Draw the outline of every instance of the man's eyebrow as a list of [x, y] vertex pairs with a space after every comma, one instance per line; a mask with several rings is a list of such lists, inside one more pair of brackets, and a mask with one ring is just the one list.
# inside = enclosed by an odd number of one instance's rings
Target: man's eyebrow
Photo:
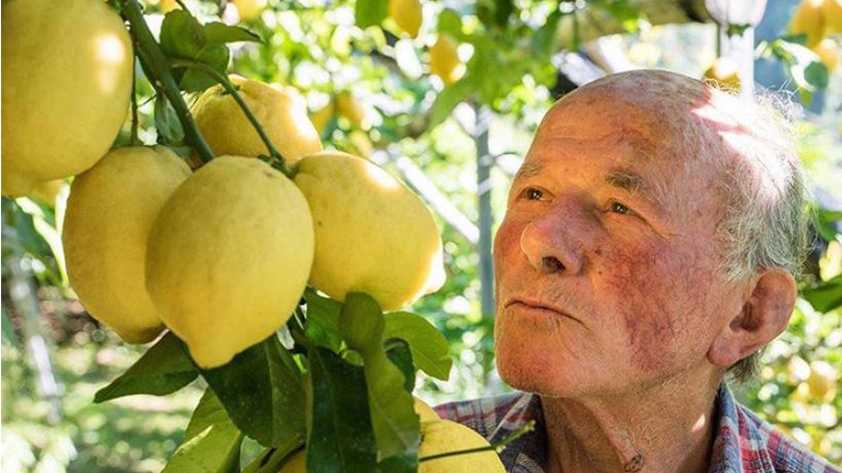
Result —
[[514, 180], [517, 180], [522, 178], [531, 177], [539, 174], [544, 167], [542, 164], [532, 163], [524, 163], [520, 168], [515, 175]]
[[656, 191], [655, 187], [650, 183], [640, 174], [628, 169], [621, 168], [610, 170], [605, 179], [605, 183], [610, 186], [623, 190], [634, 196], [638, 196], [662, 208], [663, 210], [663, 203], [661, 197]]

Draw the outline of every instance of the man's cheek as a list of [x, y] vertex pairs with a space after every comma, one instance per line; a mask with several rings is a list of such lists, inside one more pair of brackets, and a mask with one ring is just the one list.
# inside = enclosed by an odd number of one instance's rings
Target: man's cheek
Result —
[[677, 331], [677, 318], [687, 309], [681, 300], [689, 296], [685, 281], [687, 268], [663, 256], [663, 248], [648, 247], [634, 251], [626, 250], [614, 256], [615, 267], [606, 271], [610, 274], [607, 284], [619, 317], [619, 322], [624, 330], [624, 341], [630, 352], [630, 359], [633, 366], [642, 372], [652, 372], [664, 369], [671, 361], [674, 345], [680, 335]]

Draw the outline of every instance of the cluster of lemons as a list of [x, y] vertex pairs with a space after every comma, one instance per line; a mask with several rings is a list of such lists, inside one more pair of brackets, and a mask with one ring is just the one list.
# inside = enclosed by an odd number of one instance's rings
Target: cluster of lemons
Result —
[[[842, 33], [842, 0], [803, 0], [794, 11], [792, 18], [788, 27], [788, 32], [794, 35], [805, 34], [807, 38], [806, 46], [814, 52], [830, 73], [834, 72], [840, 62], [840, 47], [832, 35]], [[716, 82], [722, 88], [730, 90], [740, 90], [740, 80], [738, 74], [738, 66], [732, 59], [725, 57], [718, 57], [704, 73], [703, 77]]]
[[[73, 177], [61, 236], [70, 283], [91, 316], [112, 327], [128, 343], [148, 343], [167, 328], [184, 340], [195, 362], [206, 369], [224, 365], [236, 354], [272, 335], [286, 323], [296, 308], [308, 283], [340, 302], [350, 292], [367, 292], [385, 311], [399, 309], [442, 286], [444, 277], [441, 236], [428, 208], [413, 192], [377, 165], [362, 157], [323, 149], [320, 136], [307, 114], [306, 103], [295, 89], [232, 76], [230, 80], [292, 171], [289, 177], [266, 162], [267, 147], [231, 94], [218, 85], [203, 92], [190, 111], [216, 158], [194, 169], [171, 149], [163, 146], [132, 146], [110, 149], [126, 116], [132, 88], [134, 60], [132, 42], [119, 15], [101, 0], [65, 0], [60, 9], [50, 0], [14, 0], [3, 4], [2, 109], [2, 195], [16, 197], [39, 192], [38, 186]], [[416, 399], [416, 410], [423, 419], [421, 456], [477, 447], [490, 447], [486, 451], [422, 462], [421, 472], [470, 471], [504, 472], [500, 459], [483, 438], [465, 426], [440, 419], [430, 407]], [[393, 0], [391, 10], [397, 24], [416, 35], [420, 24], [420, 4], [415, 0]], [[342, 94], [335, 99], [336, 107], [362, 127], [362, 113], [350, 97]], [[304, 471], [304, 456], [299, 452], [281, 471]]]
[[814, 51], [830, 72], [834, 71], [840, 62], [840, 49], [838, 43], [831, 35], [842, 33], [842, 0], [803, 0], [796, 9], [793, 14], [788, 30], [791, 34], [804, 34], [808, 37], [806, 45]]
[[205, 91], [191, 110], [199, 129], [218, 157], [196, 170], [165, 146], [132, 146], [109, 150], [124, 119], [130, 100], [133, 60], [132, 43], [118, 14], [100, 0], [68, 0], [60, 10], [48, 0], [11, 1], [3, 9], [3, 140], [3, 195], [27, 195], [35, 183], [73, 176], [62, 235], [70, 284], [92, 316], [114, 328], [123, 339], [134, 344], [153, 340], [166, 326], [185, 341], [198, 365], [209, 368], [227, 363], [235, 354], [268, 337], [286, 322], [297, 306], [308, 282], [339, 301], [352, 290], [371, 294], [385, 310], [395, 310], [440, 287], [444, 280], [441, 238], [431, 214], [423, 202], [402, 183], [365, 158], [323, 150], [318, 134], [307, 117], [304, 99], [293, 89], [232, 76], [231, 81], [295, 174], [292, 180], [256, 156], [269, 153], [233, 97], [217, 86]]

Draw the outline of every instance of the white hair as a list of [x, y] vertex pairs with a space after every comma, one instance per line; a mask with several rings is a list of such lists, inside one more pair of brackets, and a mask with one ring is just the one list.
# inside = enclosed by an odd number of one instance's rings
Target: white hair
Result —
[[[792, 120], [796, 109], [789, 96], [762, 91], [751, 97], [738, 97], [729, 94], [723, 101], [731, 103], [724, 108], [739, 115], [733, 117], [740, 125], [734, 134], [724, 137], [728, 145], [743, 158], [723, 161], [723, 171], [718, 186], [726, 204], [716, 229], [721, 271], [727, 280], [736, 283], [747, 282], [763, 269], [780, 268], [799, 278], [808, 248], [808, 215], [806, 211], [808, 196], [806, 180], [798, 154]], [[728, 373], [734, 379], [741, 382], [749, 380], [756, 375], [760, 351], [730, 366]]]

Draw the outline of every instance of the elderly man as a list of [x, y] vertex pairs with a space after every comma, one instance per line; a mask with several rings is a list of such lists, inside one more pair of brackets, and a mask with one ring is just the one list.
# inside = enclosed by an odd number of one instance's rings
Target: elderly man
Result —
[[533, 419], [537, 428], [510, 444], [501, 455], [507, 470], [514, 473], [681, 472], [832, 472], [836, 469], [782, 435], [735, 401], [724, 381], [728, 373], [747, 371], [757, 351], [785, 329], [797, 295], [795, 279], [805, 247], [804, 184], [795, 149], [787, 130], [769, 112], [683, 75], [649, 70], [612, 75], [582, 87], [556, 103], [545, 116], [510, 191], [507, 212], [495, 239], [496, 315], [496, 362], [502, 379], [523, 392], [486, 399], [447, 404], [436, 408], [441, 416], [464, 423], [495, 443]]

